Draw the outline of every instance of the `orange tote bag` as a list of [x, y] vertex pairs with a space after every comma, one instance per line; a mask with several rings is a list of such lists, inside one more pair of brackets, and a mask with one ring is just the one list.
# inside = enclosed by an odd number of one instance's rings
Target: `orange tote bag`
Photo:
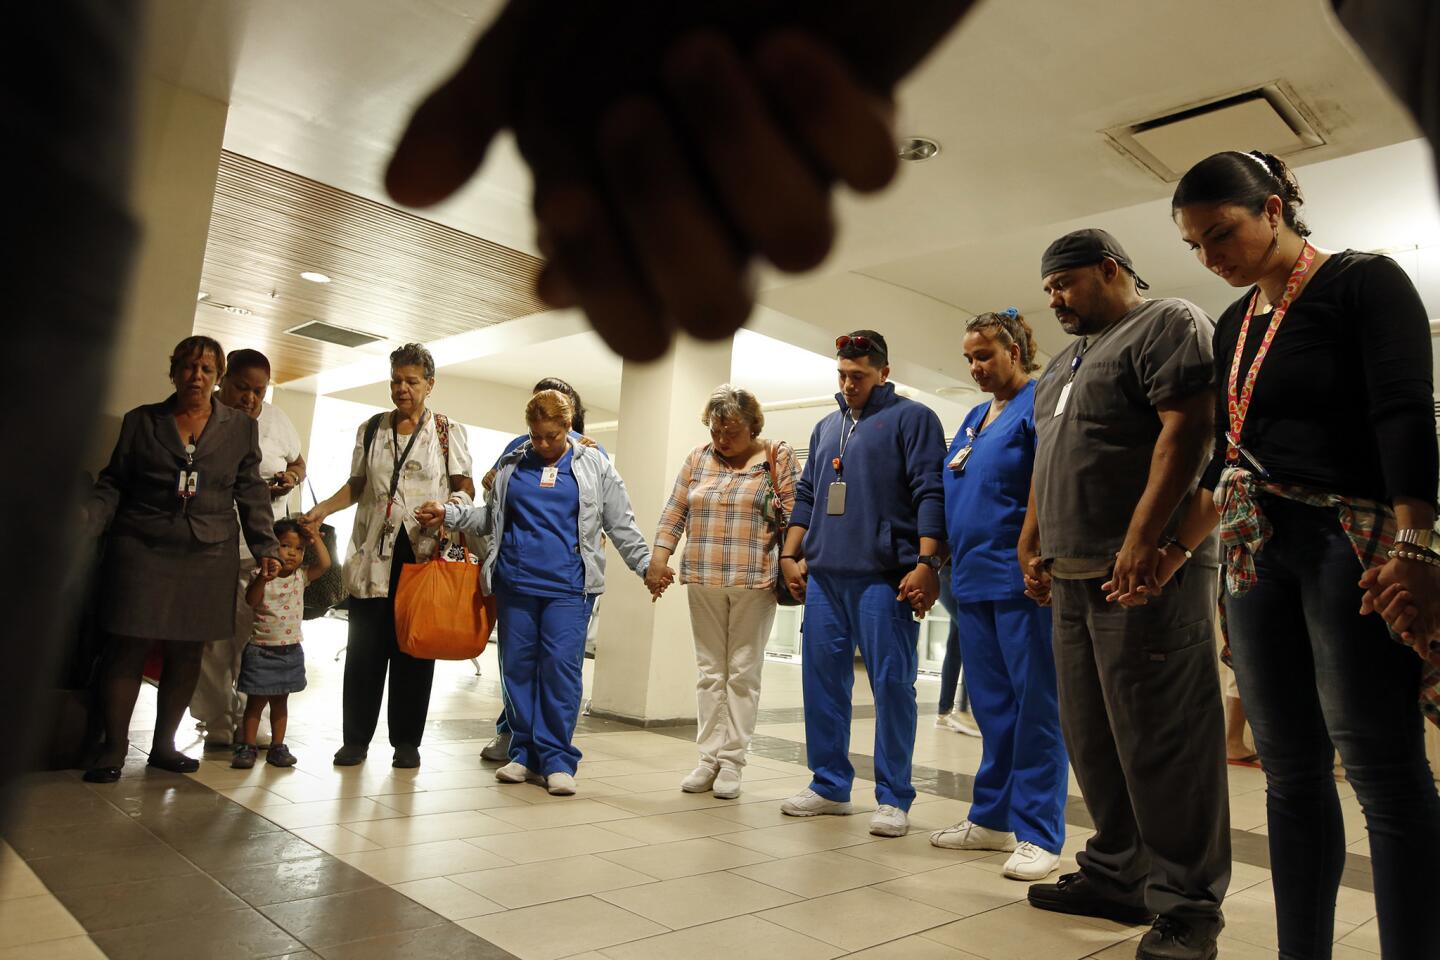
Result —
[[414, 658], [440, 660], [465, 660], [479, 656], [484, 650], [495, 619], [495, 598], [482, 593], [479, 565], [468, 561], [471, 554], [465, 546], [466, 562], [449, 561], [439, 554], [429, 562], [403, 565], [394, 602], [397, 639], [400, 650]]

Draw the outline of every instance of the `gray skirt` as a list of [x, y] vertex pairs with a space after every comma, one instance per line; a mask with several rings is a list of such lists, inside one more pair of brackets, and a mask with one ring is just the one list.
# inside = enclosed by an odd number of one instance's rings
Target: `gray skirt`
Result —
[[207, 642], [233, 638], [235, 631], [235, 593], [240, 568], [238, 537], [207, 545], [189, 537], [182, 543], [151, 541], [129, 533], [113, 533], [107, 540], [102, 577], [103, 596], [99, 627], [110, 635], [155, 640]]
[[305, 662], [302, 646], [298, 643], [276, 646], [267, 646], [251, 643], [244, 648], [236, 689], [245, 695], [274, 696], [298, 692], [306, 688]]

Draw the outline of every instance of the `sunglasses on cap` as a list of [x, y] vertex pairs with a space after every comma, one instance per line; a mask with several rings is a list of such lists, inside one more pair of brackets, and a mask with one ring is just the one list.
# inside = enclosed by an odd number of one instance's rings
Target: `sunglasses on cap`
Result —
[[835, 345], [837, 352], [844, 350], [848, 347], [852, 347], [866, 354], [873, 354], [886, 357], [887, 353], [884, 347], [877, 342], [863, 335], [852, 336], [848, 335], [843, 335], [836, 338]]

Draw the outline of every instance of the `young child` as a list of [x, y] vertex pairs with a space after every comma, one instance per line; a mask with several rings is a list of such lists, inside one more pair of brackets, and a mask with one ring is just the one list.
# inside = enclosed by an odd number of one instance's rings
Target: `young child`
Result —
[[[289, 518], [276, 521], [273, 529], [279, 545], [280, 575], [268, 578], [258, 571], [247, 590], [246, 600], [256, 612], [251, 638], [244, 650], [236, 690], [247, 695], [242, 741], [235, 745], [232, 768], [251, 769], [257, 760], [256, 738], [262, 712], [268, 703], [273, 737], [265, 762], [276, 767], [292, 767], [297, 760], [284, 744], [288, 714], [288, 694], [305, 689], [306, 682], [301, 630], [305, 586], [323, 574], [332, 563], [323, 541], [312, 528]], [[315, 562], [305, 569], [302, 564], [307, 544], [315, 550]]]

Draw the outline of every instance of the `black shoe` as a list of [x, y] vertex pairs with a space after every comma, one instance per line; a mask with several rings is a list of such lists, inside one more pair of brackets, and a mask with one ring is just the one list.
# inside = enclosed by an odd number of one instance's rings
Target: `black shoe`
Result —
[[104, 766], [87, 769], [82, 776], [83, 781], [91, 783], [112, 783], [118, 781], [121, 776], [122, 766]]
[[337, 766], [354, 766], [363, 763], [366, 759], [368, 752], [368, 747], [346, 744], [337, 751], [333, 759], [333, 764]]
[[162, 755], [152, 754], [147, 761], [148, 766], [174, 773], [181, 774], [193, 773], [199, 770], [200, 762], [181, 753], [176, 752]]
[[286, 768], [294, 766], [297, 761], [295, 757], [284, 744], [273, 744], [267, 752], [266, 763], [272, 766]]
[[1217, 937], [1224, 924], [1223, 919], [1218, 918], [1213, 922], [1188, 922], [1176, 918], [1160, 916], [1141, 940], [1136, 954], [1137, 960], [1215, 960], [1218, 954]]
[[403, 769], [418, 768], [421, 763], [420, 754], [416, 746], [408, 745], [400, 745], [395, 747], [394, 756], [391, 767]]
[[230, 766], [234, 769], [253, 769], [257, 759], [257, 748], [253, 745], [241, 743], [234, 747], [232, 760]]
[[1142, 905], [1128, 904], [1104, 893], [1081, 871], [1060, 876], [1056, 883], [1033, 884], [1029, 887], [1028, 900], [1031, 905], [1039, 909], [1055, 912], [1108, 919], [1118, 923], [1133, 925], [1149, 923], [1156, 917]]

